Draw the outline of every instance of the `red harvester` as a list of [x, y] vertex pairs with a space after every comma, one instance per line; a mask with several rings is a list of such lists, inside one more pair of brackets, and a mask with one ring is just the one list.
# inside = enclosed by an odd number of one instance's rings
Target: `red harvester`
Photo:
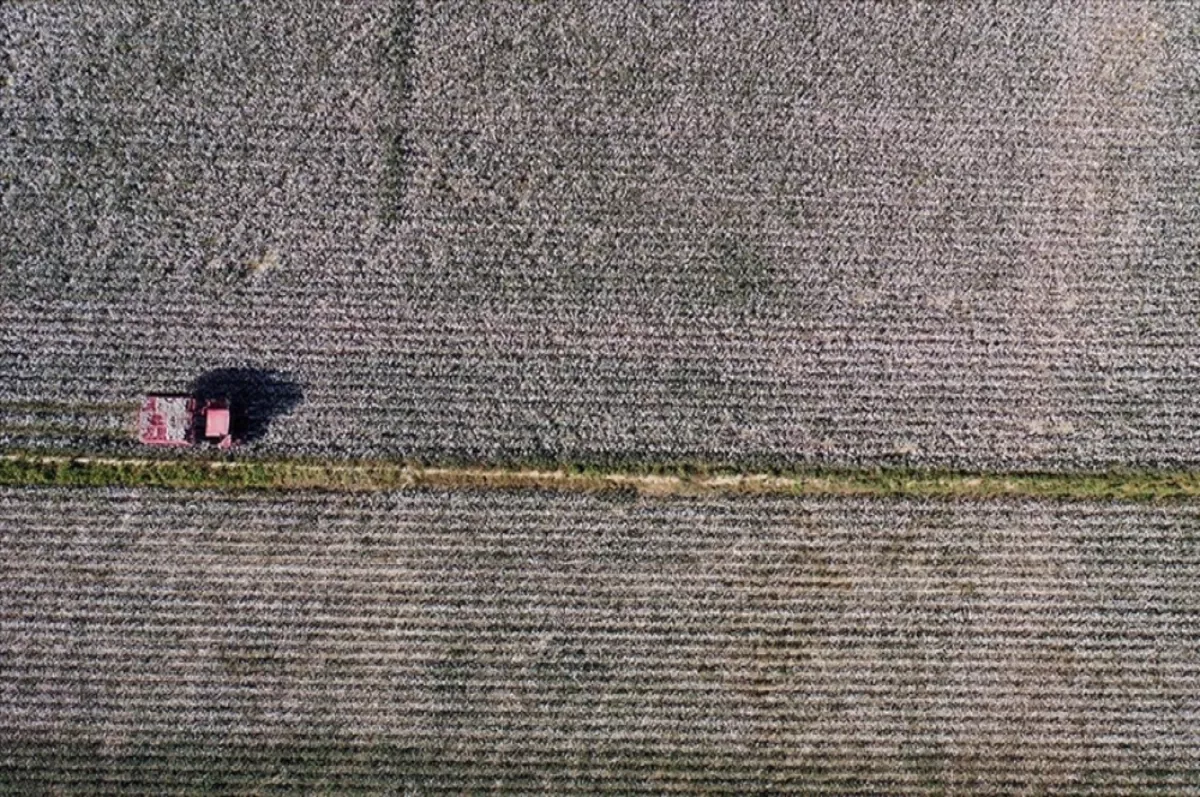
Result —
[[213, 399], [201, 400], [185, 395], [152, 394], [146, 396], [138, 416], [138, 439], [144, 444], [158, 446], [193, 446], [210, 442], [221, 449], [229, 449], [234, 443], [230, 430], [230, 410], [227, 402]]

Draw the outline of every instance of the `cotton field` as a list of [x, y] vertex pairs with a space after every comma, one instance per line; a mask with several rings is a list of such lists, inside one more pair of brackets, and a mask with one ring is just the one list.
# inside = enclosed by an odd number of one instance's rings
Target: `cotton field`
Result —
[[806, 787], [819, 792], [1172, 791], [1194, 781], [1197, 751], [1197, 508], [1059, 506], [1026, 502], [957, 505], [849, 500], [646, 500], [435, 491], [364, 497], [181, 495], [157, 491], [51, 492], [56, 512], [45, 513], [47, 494], [0, 491], [1, 631], [5, 666], [0, 691], [6, 777], [129, 790], [186, 788], [246, 792], [283, 784], [306, 790], [707, 791], [738, 793]]
[[[1196, 0], [955, 3], [708, 0], [150, 2], [9, 0], [0, 12], [0, 793], [314, 793], [1195, 793], [1200, 782], [1198, 558], [1200, 439], [1200, 64]], [[142, 394], [183, 392], [241, 407], [242, 446], [215, 464], [140, 447], [132, 437]], [[706, 483], [661, 475], [684, 461], [706, 464]], [[805, 466], [808, 481], [770, 481], [761, 471]], [[419, 474], [395, 460], [452, 463]], [[373, 481], [359, 459], [392, 460]], [[518, 480], [506, 464], [543, 466]]]
[[[32, 429], [12, 406], [48, 403], [59, 414], [134, 402], [144, 390], [179, 388], [212, 367], [263, 367], [290, 375], [306, 397], [255, 446], [263, 454], [651, 460], [688, 457], [722, 461], [1042, 468], [1196, 464], [1200, 423], [1197, 176], [1194, 3], [1137, 4], [1112, 1], [969, 8], [961, 4], [573, 3], [6, 4], [0, 100], [3, 288], [0, 305], [0, 441], [25, 447], [82, 446], [76, 437]], [[102, 425], [119, 429], [128, 412], [113, 411]]]

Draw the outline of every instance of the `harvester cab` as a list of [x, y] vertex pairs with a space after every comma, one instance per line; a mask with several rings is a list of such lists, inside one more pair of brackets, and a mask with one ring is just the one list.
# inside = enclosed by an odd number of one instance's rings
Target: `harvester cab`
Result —
[[138, 438], [143, 444], [157, 446], [192, 447], [207, 443], [223, 450], [231, 448], [234, 443], [231, 431], [231, 416], [228, 402], [216, 399], [200, 400], [188, 395], [152, 394], [146, 396], [138, 416]]

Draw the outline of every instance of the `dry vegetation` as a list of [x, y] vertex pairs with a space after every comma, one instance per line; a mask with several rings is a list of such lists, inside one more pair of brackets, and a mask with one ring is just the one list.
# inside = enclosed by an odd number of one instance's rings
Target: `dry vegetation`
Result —
[[[210, 367], [251, 364], [294, 374], [307, 399], [260, 444], [273, 454], [551, 458], [569, 461], [678, 458], [838, 466], [887, 463], [973, 469], [1198, 465], [1198, 230], [1194, 3], [1060, 2], [1056, 4], [792, 3], [349, 3], [330, 10], [293, 2], [247, 6], [20, 3], [3, 7], [6, 85], [0, 92], [4, 293], [0, 300], [0, 401], [126, 402], [147, 388], [179, 386]], [[1, 439], [33, 446], [62, 441], [37, 431], [19, 435], [0, 409]], [[278, 265], [248, 275], [268, 252]]]
[[677, 500], [433, 491], [351, 497], [303, 494], [257, 497], [134, 491], [2, 490], [0, 494], [0, 636], [5, 646], [0, 715], [5, 786], [197, 788], [254, 791], [281, 785], [339, 791], [362, 787], [398, 790], [725, 791], [810, 787], [818, 791], [1184, 791], [1197, 785], [1197, 579], [1200, 575], [1197, 508], [1074, 507], [1031, 502], [962, 505], [854, 500]]

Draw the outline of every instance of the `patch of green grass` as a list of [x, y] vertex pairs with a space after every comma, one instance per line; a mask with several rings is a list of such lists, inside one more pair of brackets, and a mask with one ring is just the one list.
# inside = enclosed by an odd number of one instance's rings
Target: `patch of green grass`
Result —
[[0, 486], [145, 487], [180, 489], [374, 491], [424, 487], [443, 489], [528, 489], [570, 492], [632, 492], [663, 497], [695, 495], [786, 495], [961, 500], [1016, 498], [1067, 501], [1178, 501], [1200, 499], [1200, 471], [1115, 471], [1100, 473], [978, 473], [904, 469], [844, 470], [796, 469], [754, 473], [701, 463], [673, 463], [622, 468], [583, 463], [528, 462], [499, 464], [399, 461], [333, 463], [316, 460], [104, 459], [16, 452], [0, 460]]

